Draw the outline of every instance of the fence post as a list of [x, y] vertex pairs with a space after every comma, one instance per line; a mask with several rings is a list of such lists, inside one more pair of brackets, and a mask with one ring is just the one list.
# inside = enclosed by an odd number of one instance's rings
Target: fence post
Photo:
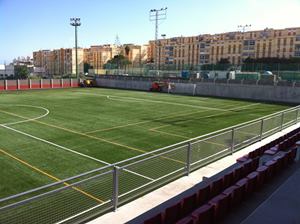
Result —
[[7, 80], [4, 81], [5, 89], [6, 90], [8, 90], [8, 84]]
[[50, 82], [50, 87], [53, 88], [53, 79], [51, 77]]
[[234, 149], [234, 132], [235, 130], [236, 129], [232, 128], [232, 132], [231, 141], [231, 155], [233, 155]]
[[70, 78], [70, 87], [72, 87], [72, 78]]
[[40, 88], [43, 89], [43, 79], [40, 79]]
[[260, 135], [260, 142], [262, 140], [263, 134], [264, 120], [263, 118], [261, 121]]
[[280, 131], [284, 130], [283, 129], [284, 116], [284, 112], [282, 112], [281, 116], [281, 120]]
[[33, 80], [29, 79], [29, 89], [32, 89], [32, 81]]
[[296, 113], [295, 124], [299, 123], [298, 122], [299, 110], [299, 108], [296, 109]]
[[189, 176], [190, 172], [191, 158], [191, 151], [192, 147], [191, 142], [188, 142], [187, 149], [187, 157], [186, 166], [187, 176]]
[[62, 89], [64, 84], [63, 83], [63, 79], [61, 77], [61, 87]]
[[17, 89], [20, 90], [20, 81], [21, 80], [17, 79]]
[[113, 168], [113, 205], [114, 211], [116, 211], [118, 206], [118, 202], [119, 186], [119, 167], [115, 166]]

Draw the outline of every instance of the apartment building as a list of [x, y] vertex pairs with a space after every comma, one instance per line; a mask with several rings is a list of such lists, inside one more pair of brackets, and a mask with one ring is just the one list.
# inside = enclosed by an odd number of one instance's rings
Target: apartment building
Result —
[[[138, 66], [142, 63], [146, 62], [149, 57], [149, 49], [148, 45], [143, 45], [125, 44], [120, 46], [114, 45], [107, 44], [103, 45], [95, 45], [88, 48], [78, 48], [78, 68], [79, 74], [83, 73], [84, 69], [84, 63], [87, 63], [91, 66], [96, 70], [101, 70], [107, 62], [115, 56], [121, 54], [128, 58], [128, 60], [132, 62], [133, 66]], [[33, 52], [33, 61], [34, 65], [38, 70], [45, 71], [44, 75], [49, 76], [67, 74], [76, 74], [76, 69], [75, 48], [66, 48], [68, 49], [60, 48], [62, 49], [46, 50], [42, 50]]]
[[[66, 49], [62, 48], [61, 49], [47, 50], [42, 50], [34, 52], [33, 53], [33, 62], [34, 66], [40, 70], [44, 71], [44, 76], [63, 75], [65, 75], [76, 74], [75, 51], [75, 49], [67, 48]], [[83, 71], [84, 49], [79, 48], [78, 51], [78, 70], [79, 74], [83, 73]]]
[[239, 65], [247, 58], [259, 58], [272, 57], [283, 58], [300, 57], [300, 27], [297, 28], [275, 29], [267, 29], [255, 31], [241, 32], [231, 32], [211, 35], [209, 34], [187, 37], [176, 37], [158, 40], [157, 48], [154, 40], [149, 42], [149, 54], [150, 60], [155, 61], [160, 65], [170, 65], [181, 70], [185, 65], [194, 66], [201, 64], [214, 64], [221, 60], [226, 58], [233, 64]]

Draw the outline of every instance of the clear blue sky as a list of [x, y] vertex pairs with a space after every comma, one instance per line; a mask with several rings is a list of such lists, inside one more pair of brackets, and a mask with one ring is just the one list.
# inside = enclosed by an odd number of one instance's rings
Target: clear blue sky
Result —
[[114, 43], [117, 33], [122, 44], [127, 43], [143, 44], [154, 38], [154, 23], [149, 22], [148, 11], [153, 8], [168, 7], [168, 18], [160, 26], [160, 34], [165, 33], [167, 37], [196, 35], [206, 33], [217, 33], [236, 30], [238, 24], [252, 24], [252, 30], [266, 28], [279, 28], [300, 26], [300, 0], [200, 0], [85, 0], [0, 0], [0, 63], [9, 62], [14, 58], [20, 56], [32, 56], [32, 51], [43, 49], [50, 49], [74, 46], [74, 30], [69, 24], [69, 17], [81, 17], [82, 25], [79, 29], [79, 45], [83, 47], [100, 44]]

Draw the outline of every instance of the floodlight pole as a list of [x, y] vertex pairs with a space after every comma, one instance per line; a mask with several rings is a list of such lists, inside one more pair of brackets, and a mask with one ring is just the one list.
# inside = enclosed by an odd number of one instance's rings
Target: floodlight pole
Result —
[[149, 12], [149, 20], [151, 21], [155, 21], [155, 69], [158, 70], [159, 66], [159, 60], [158, 37], [158, 30], [159, 26], [158, 21], [160, 20], [164, 20], [166, 19], [167, 11], [167, 7], [159, 9], [151, 9]]
[[79, 78], [78, 73], [78, 54], [77, 39], [77, 27], [81, 25], [80, 18], [70, 18], [70, 25], [75, 27], [75, 60], [76, 66], [75, 64], [76, 68], [76, 76], [77, 80]]
[[241, 29], [241, 31], [243, 34], [246, 30], [246, 29], [251, 27], [251, 24], [248, 25], [248, 24], [244, 25], [238, 25], [238, 29]]

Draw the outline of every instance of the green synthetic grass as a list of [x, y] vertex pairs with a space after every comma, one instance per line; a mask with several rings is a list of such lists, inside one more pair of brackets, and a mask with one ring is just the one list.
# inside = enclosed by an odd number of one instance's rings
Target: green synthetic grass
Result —
[[[113, 163], [191, 138], [261, 117], [287, 108], [290, 106], [203, 97], [196, 97], [132, 91], [105, 89], [79, 89], [46, 90], [0, 93], [0, 124], [6, 124], [14, 130], [0, 126], [0, 149], [7, 153], [0, 152], [0, 173], [1, 177], [0, 198], [5, 197], [28, 190], [94, 169], [105, 166], [105, 164], [73, 153], [42, 141], [37, 138], [56, 144], [108, 163]], [[142, 164], [138, 164], [128, 168], [133, 171], [154, 179], [180, 168], [184, 168], [185, 155], [186, 149], [166, 156], [156, 157]], [[103, 180], [80, 188], [106, 202], [111, 197], [111, 175], [107, 181]], [[226, 139], [218, 139], [213, 141], [220, 146], [211, 147], [210, 142], [204, 142], [192, 156], [192, 161], [197, 161], [222, 149], [222, 145], [229, 145]], [[120, 193], [124, 193], [150, 181], [142, 177], [122, 171]], [[27, 119], [33, 119], [43, 115], [47, 110], [51, 113], [37, 120], [22, 122]], [[240, 132], [238, 138], [249, 138], [249, 133]], [[249, 130], [257, 135], [256, 125]], [[87, 207], [94, 205], [95, 201], [91, 200], [91, 204]], [[72, 193], [84, 197], [76, 191]], [[11, 157], [19, 158], [23, 163]], [[25, 134], [37, 137], [32, 138]]]

